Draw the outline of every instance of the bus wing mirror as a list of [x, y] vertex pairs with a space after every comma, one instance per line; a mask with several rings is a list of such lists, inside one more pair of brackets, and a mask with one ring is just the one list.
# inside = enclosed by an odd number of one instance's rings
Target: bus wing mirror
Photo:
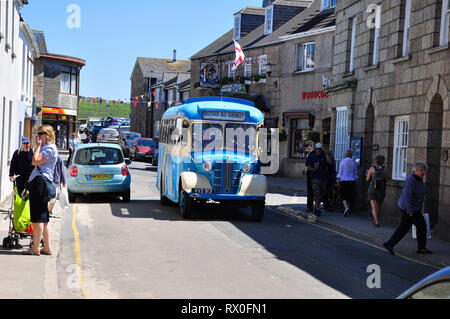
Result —
[[184, 120], [183, 123], [183, 125], [182, 125], [184, 129], [186, 129], [190, 127], [189, 122], [186, 120]]

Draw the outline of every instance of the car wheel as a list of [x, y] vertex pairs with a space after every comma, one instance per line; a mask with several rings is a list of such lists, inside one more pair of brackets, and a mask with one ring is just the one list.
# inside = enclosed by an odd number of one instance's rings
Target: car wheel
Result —
[[182, 190], [180, 190], [179, 201], [180, 201], [179, 205], [181, 216], [185, 219], [187, 219], [191, 217], [193, 205], [193, 201], [189, 196], [189, 195]]
[[255, 200], [251, 205], [251, 216], [253, 221], [256, 222], [262, 222], [263, 217], [265, 209], [265, 200]]
[[131, 193], [129, 189], [127, 192], [126, 192], [122, 195], [123, 199], [123, 202], [129, 203], [130, 201]]
[[68, 193], [69, 201], [70, 203], [74, 203], [76, 200], [76, 195], [69, 190]]

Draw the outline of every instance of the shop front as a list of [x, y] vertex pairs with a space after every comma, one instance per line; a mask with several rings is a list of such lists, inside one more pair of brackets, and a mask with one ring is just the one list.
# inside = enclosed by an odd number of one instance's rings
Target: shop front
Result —
[[76, 130], [77, 111], [73, 110], [58, 108], [52, 108], [44, 107], [42, 111], [42, 123], [45, 125], [50, 125], [54, 128], [56, 137], [56, 145], [59, 150], [68, 150], [68, 143], [72, 133]]

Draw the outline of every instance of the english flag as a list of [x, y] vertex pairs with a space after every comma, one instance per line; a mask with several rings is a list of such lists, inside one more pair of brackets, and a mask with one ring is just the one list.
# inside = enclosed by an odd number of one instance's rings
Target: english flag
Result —
[[232, 69], [236, 70], [239, 65], [240, 64], [244, 62], [245, 56], [241, 47], [238, 42], [234, 41], [235, 45], [236, 56], [235, 61], [234, 68]]

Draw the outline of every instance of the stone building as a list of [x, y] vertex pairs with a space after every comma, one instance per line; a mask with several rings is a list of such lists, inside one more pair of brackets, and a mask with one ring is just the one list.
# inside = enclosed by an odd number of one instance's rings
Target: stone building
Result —
[[[182, 60], [177, 60], [175, 50], [173, 59], [163, 59], [138, 57], [135, 64], [131, 77], [131, 112], [131, 130], [140, 133], [146, 137], [156, 137], [153, 132], [158, 131], [157, 123], [162, 116], [160, 105], [165, 104], [163, 97], [164, 89], [163, 83], [169, 80], [177, 77], [177, 74], [186, 74], [189, 78], [190, 66], [190, 61]], [[156, 101], [155, 98], [156, 87], [161, 87], [161, 96], [158, 96]]]
[[34, 87], [35, 105], [37, 109], [38, 117], [35, 125], [35, 129], [41, 125], [50, 125], [54, 128], [56, 135], [56, 144], [59, 150], [68, 150], [68, 142], [72, 133], [77, 131], [77, 123], [79, 102], [80, 74], [81, 69], [87, 62], [79, 58], [64, 55], [49, 53], [46, 48], [44, 33], [41, 31], [33, 31], [40, 51], [40, 58], [35, 60]]
[[[279, 175], [300, 178], [306, 175], [305, 157], [313, 147], [315, 142], [322, 141], [327, 148], [330, 144], [331, 114], [329, 107], [329, 99], [323, 90], [324, 79], [332, 77], [333, 43], [335, 26], [334, 3], [325, 7], [321, 1], [277, 1], [266, 2], [263, 8], [247, 8], [236, 13], [234, 28], [192, 57], [191, 96], [230, 95], [254, 101], [257, 108], [264, 112], [266, 128], [281, 128], [280, 151], [279, 150], [280, 164]], [[244, 35], [238, 36], [238, 30], [249, 30], [245, 24], [255, 19], [236, 19], [236, 15], [255, 15], [262, 11], [266, 15], [263, 23]], [[245, 62], [233, 71], [235, 53], [233, 38], [238, 40], [246, 57]], [[210, 75], [216, 73], [210, 70], [217, 70], [219, 80], [215, 84]], [[210, 80], [204, 80], [209, 73]], [[316, 133], [317, 139], [310, 133]], [[241, 26], [235, 23], [240, 20]]]
[[364, 175], [376, 155], [381, 154], [386, 157], [389, 176], [387, 195], [383, 206], [384, 220], [397, 223], [399, 216], [396, 205], [406, 178], [415, 162], [422, 161], [429, 165], [426, 181], [428, 190], [424, 210], [430, 214], [431, 223], [435, 236], [450, 240], [450, 165], [449, 154], [450, 144], [450, 107], [449, 103], [450, 71], [449, 30], [450, 4], [448, 0], [415, 1], [411, 0], [375, 1], [342, 0], [337, 2], [333, 76], [326, 90], [331, 100], [332, 115], [331, 128], [331, 146], [339, 157], [350, 145], [350, 141], [362, 139], [360, 175]]

